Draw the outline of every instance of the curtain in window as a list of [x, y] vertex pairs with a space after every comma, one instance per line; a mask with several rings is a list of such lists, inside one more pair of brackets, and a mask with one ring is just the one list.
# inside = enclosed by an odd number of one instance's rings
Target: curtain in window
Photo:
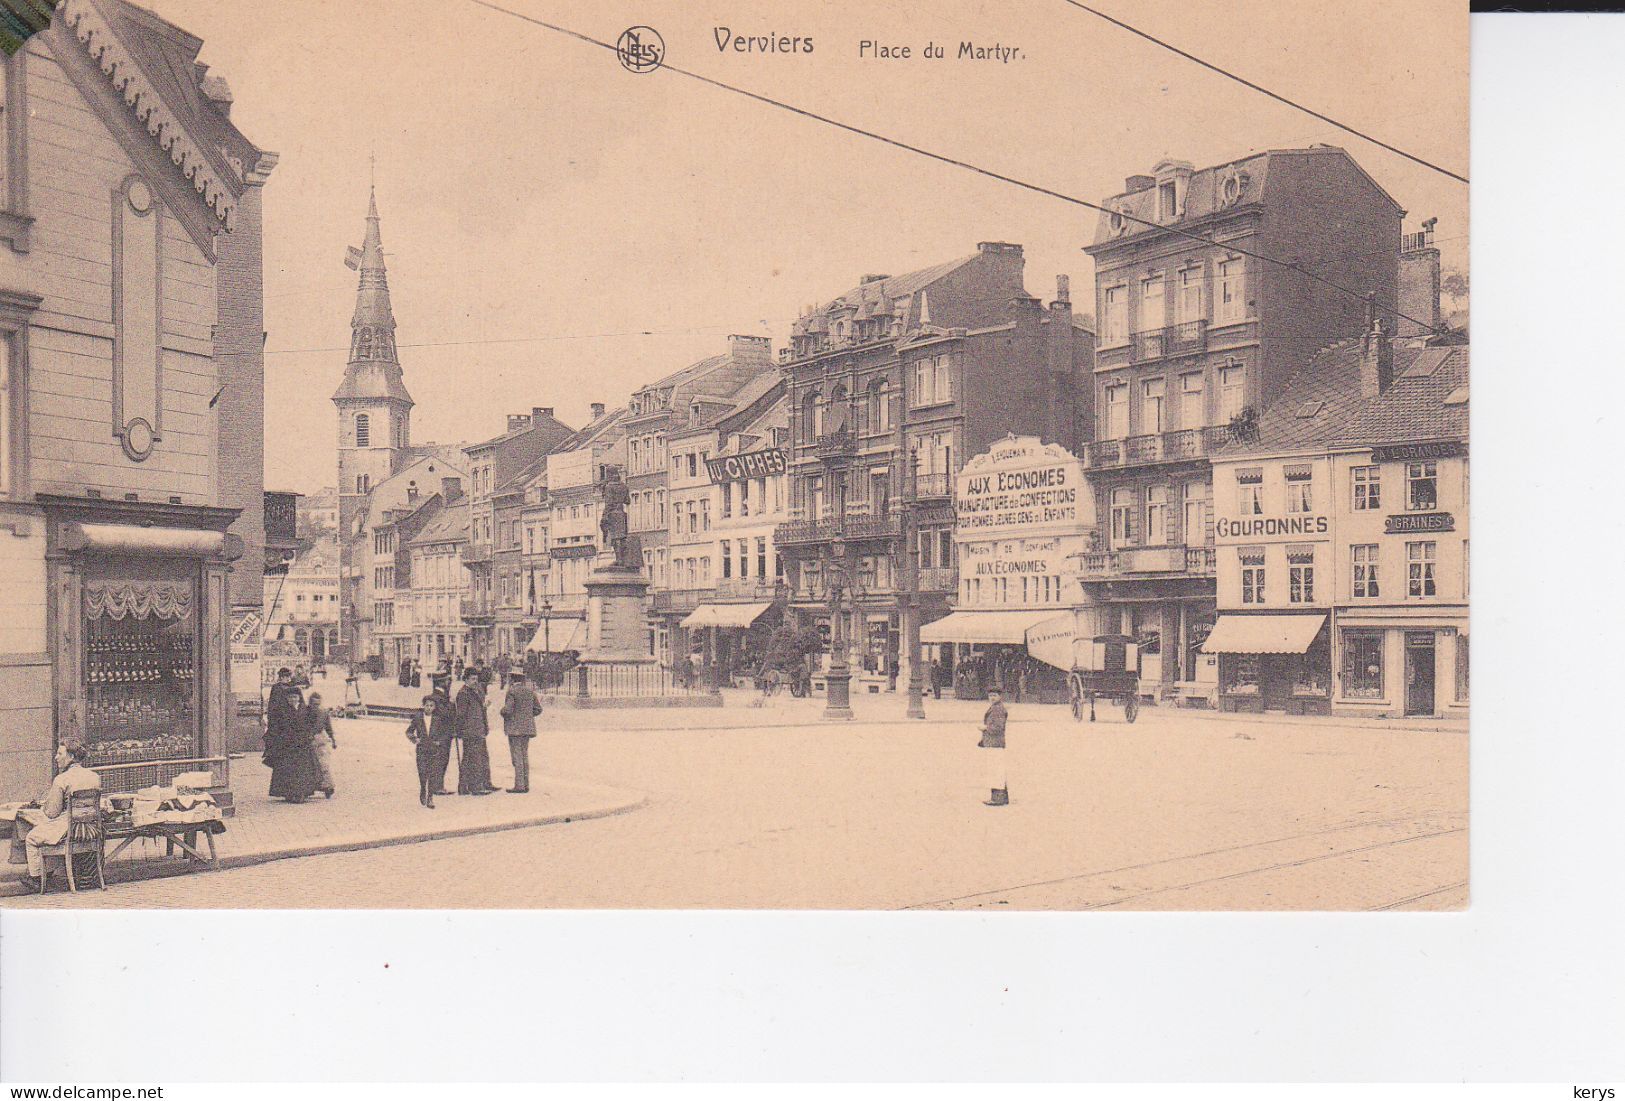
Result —
[[193, 588], [189, 582], [148, 581], [88, 581], [84, 588], [84, 602], [87, 618], [96, 619], [105, 616], [114, 620], [122, 620], [129, 616], [144, 620], [154, 616], [168, 620], [178, 620], [190, 617], [193, 600]]

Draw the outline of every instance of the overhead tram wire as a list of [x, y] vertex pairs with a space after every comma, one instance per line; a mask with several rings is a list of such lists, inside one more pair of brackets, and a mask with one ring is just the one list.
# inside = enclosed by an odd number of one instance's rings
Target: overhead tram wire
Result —
[[[550, 335], [514, 338], [499, 338], [430, 342], [412, 342], [396, 344], [397, 349], [414, 349], [487, 345], [508, 345], [573, 340], [588, 340], [643, 336], [687, 335], [720, 332], [730, 328], [724, 324], [700, 328], [669, 330], [633, 330], [613, 332]], [[295, 348], [266, 348], [258, 350], [258, 354], [267, 355], [309, 354], [348, 351], [350, 345], [338, 346]], [[240, 347], [216, 352], [215, 356], [256, 354], [255, 350]]]
[[[673, 73], [756, 101], [835, 128], [1035, 193], [1106, 214], [1119, 214], [1124, 220], [1209, 245], [1216, 244], [1211, 238], [1173, 226], [1155, 222], [961, 160], [829, 117], [662, 61], [656, 71]], [[1362, 302], [1368, 301], [1367, 295], [1315, 274], [1301, 265], [1226, 243], [1228, 251], [1291, 271]], [[472, 4], [527, 22], [618, 54], [617, 46], [563, 26], [483, 0], [467, 0]], [[1383, 310], [1431, 331], [1431, 324], [1402, 313], [1396, 304], [1381, 303]]]
[[1467, 177], [1433, 163], [1286, 97], [1213, 63], [1207, 61], [1149, 33], [1077, 0], [1062, 0], [1067, 4], [1084, 11], [1239, 84], [1424, 167], [1465, 184], [1471, 183]]

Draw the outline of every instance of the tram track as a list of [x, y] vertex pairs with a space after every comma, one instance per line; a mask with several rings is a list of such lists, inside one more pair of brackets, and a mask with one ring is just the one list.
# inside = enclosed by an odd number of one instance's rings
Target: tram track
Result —
[[[1107, 869], [1092, 871], [907, 905], [903, 910], [950, 908], [984, 899], [1003, 898], [1022, 892], [1153, 870], [1182, 863], [1276, 846], [1311, 841], [1316, 838], [1363, 829], [1377, 829], [1410, 823], [1412, 819], [1393, 819], [1381, 821], [1353, 823], [1290, 836], [1217, 848]], [[1274, 862], [1223, 874], [1163, 885], [1103, 901], [1062, 907], [1079, 911], [1108, 909], [1151, 896], [1245, 878], [1464, 833], [1468, 827], [1460, 826], [1419, 833], [1325, 853]], [[1420, 898], [1452, 889], [1445, 887], [1416, 896]], [[1397, 906], [1416, 899], [1407, 897], [1387, 905]]]

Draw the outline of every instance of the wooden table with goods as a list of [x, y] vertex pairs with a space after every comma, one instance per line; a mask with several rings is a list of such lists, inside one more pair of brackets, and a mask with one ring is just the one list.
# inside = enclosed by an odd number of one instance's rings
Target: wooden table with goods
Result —
[[[135, 824], [126, 806], [104, 812], [104, 842], [114, 844], [103, 860], [109, 864], [138, 840], [151, 840], [164, 842], [164, 858], [174, 858], [178, 849], [183, 860], [212, 869], [219, 867], [214, 835], [225, 832], [225, 824], [218, 818], [189, 821], [157, 819]], [[10, 864], [26, 864], [26, 838], [31, 830], [47, 820], [42, 809], [35, 805], [24, 805], [13, 810], [3, 821], [10, 829]]]

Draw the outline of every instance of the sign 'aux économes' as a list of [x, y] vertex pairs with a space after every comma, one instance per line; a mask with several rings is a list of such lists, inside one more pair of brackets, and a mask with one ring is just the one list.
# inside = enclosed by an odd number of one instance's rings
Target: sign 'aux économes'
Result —
[[1094, 526], [1093, 499], [1084, 480], [1081, 462], [1067, 450], [1034, 437], [1010, 437], [994, 443], [987, 452], [971, 459], [956, 477], [956, 535], [960, 540], [1046, 533], [1067, 534], [1080, 532]]

